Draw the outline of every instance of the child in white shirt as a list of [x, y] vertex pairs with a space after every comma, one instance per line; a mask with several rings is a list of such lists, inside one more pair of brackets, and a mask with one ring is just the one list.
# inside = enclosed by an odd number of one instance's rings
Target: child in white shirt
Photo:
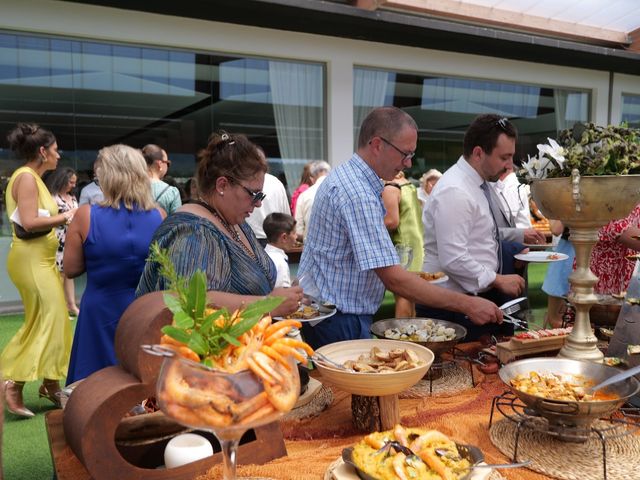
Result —
[[265, 251], [273, 261], [277, 269], [277, 275], [275, 287], [291, 287], [290, 271], [288, 263], [288, 257], [284, 250], [289, 250], [294, 247], [296, 240], [296, 221], [291, 215], [280, 213], [271, 213], [265, 219], [263, 223], [263, 227], [267, 240]]

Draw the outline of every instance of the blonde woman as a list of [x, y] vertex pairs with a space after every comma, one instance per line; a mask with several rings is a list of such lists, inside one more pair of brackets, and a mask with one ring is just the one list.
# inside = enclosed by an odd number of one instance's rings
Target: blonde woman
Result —
[[164, 211], [158, 208], [153, 198], [146, 163], [140, 151], [125, 145], [114, 145], [98, 151], [96, 174], [104, 194], [104, 201], [95, 205], [84, 205], [79, 208], [74, 221], [67, 232], [63, 263], [65, 272], [71, 279], [87, 271], [87, 284], [82, 300], [71, 353], [67, 384], [83, 379], [98, 370], [116, 363], [114, 344], [115, 331], [121, 315], [133, 300], [136, 287], [144, 266], [152, 236], [164, 217]]

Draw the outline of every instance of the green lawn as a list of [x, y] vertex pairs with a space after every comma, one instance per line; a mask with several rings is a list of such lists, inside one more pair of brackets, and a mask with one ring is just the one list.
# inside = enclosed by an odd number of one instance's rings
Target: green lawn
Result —
[[[2, 452], [5, 478], [9, 480], [50, 480], [53, 476], [53, 469], [49, 449], [44, 421], [44, 413], [54, 408], [53, 404], [47, 399], [39, 399], [38, 394], [39, 382], [31, 382], [26, 384], [24, 391], [25, 405], [37, 415], [29, 420], [19, 417], [5, 411]], [[3, 348], [23, 323], [23, 315], [9, 315], [0, 317], [0, 346]], [[75, 327], [75, 319], [72, 326]]]
[[[9, 480], [19, 479], [40, 480], [49, 480], [54, 476], [44, 422], [44, 413], [52, 409], [53, 405], [47, 400], [38, 398], [38, 381], [26, 384], [24, 392], [26, 406], [37, 414], [32, 419], [23, 419], [5, 412], [3, 447], [3, 459], [5, 478]], [[529, 296], [534, 317], [536, 323], [541, 323], [546, 309], [546, 295], [540, 290], [546, 271], [547, 264], [531, 264], [529, 268]], [[23, 319], [22, 315], [10, 315], [0, 317], [0, 348], [4, 347], [22, 324]], [[375, 318], [392, 318], [394, 314], [394, 304], [393, 295], [387, 292], [382, 306]]]

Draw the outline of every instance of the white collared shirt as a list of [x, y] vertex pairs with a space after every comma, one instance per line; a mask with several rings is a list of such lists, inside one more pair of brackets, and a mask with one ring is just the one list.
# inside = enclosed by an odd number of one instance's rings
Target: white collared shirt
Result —
[[264, 219], [271, 213], [277, 212], [290, 215], [291, 212], [285, 188], [281, 181], [276, 177], [266, 172], [262, 190], [266, 195], [261, 204], [261, 208], [255, 208], [251, 214], [246, 220], [258, 239], [267, 239], [263, 227]]
[[288, 257], [285, 252], [285, 251], [271, 244], [267, 244], [264, 249], [275, 265], [277, 270], [277, 275], [274, 289], [275, 288], [282, 287], [291, 287], [290, 271], [288, 263]]
[[306, 238], [310, 220], [312, 207], [319, 187], [325, 179], [327, 175], [319, 177], [314, 184], [300, 195], [297, 200], [295, 216], [296, 224], [296, 233]]
[[517, 228], [532, 228], [531, 220], [529, 208], [529, 185], [520, 184], [515, 173], [511, 172], [507, 177], [494, 183], [490, 183], [500, 201], [501, 205], [503, 211], [510, 215], [512, 225]]
[[449, 276], [449, 280], [441, 285], [446, 288], [460, 292], [475, 293], [487, 290], [494, 280], [499, 267], [497, 243], [495, 239], [495, 227], [487, 200], [480, 186], [484, 180], [461, 156], [456, 164], [449, 168], [440, 179], [429, 196], [423, 214], [425, 259], [422, 270], [429, 272], [443, 271]]

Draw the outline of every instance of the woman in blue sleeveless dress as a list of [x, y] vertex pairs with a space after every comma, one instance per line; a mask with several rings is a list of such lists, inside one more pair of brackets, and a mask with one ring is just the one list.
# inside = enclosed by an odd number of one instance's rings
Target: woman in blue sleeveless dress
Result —
[[134, 299], [135, 290], [144, 266], [152, 236], [163, 220], [164, 214], [153, 201], [145, 160], [139, 151], [124, 145], [114, 145], [100, 150], [97, 161], [96, 174], [104, 193], [104, 201], [99, 204], [81, 206], [67, 234], [64, 255], [64, 270], [71, 278], [87, 272], [87, 284], [82, 300], [72, 348], [67, 380], [68, 385], [101, 369], [117, 363], [114, 347], [115, 332], [120, 318], [124, 311]]
[[[259, 208], [264, 195], [261, 191], [267, 167], [265, 156], [244, 135], [212, 134], [208, 146], [199, 155], [197, 178], [200, 199], [187, 204], [171, 214], [154, 235], [153, 242], [157, 242], [161, 248], [166, 249], [179, 275], [190, 277], [199, 268], [207, 275], [208, 302], [232, 310], [268, 294], [285, 297], [285, 301], [271, 313], [276, 316], [287, 314], [296, 310], [302, 295], [301, 287], [275, 288], [276, 269], [245, 220], [255, 208]], [[166, 280], [160, 276], [157, 263], [147, 263], [136, 292], [137, 296], [169, 288]]]

